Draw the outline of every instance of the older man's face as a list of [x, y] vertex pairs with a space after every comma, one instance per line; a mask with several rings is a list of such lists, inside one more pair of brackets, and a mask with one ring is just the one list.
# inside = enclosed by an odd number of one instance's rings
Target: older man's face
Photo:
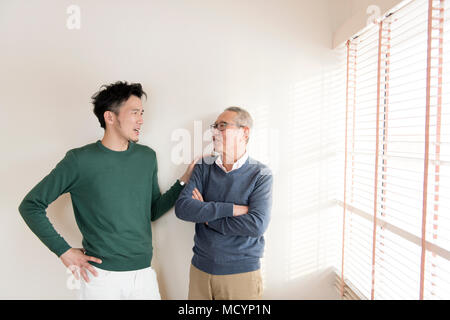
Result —
[[213, 129], [213, 136], [214, 150], [219, 153], [224, 152], [228, 155], [235, 155], [238, 151], [245, 147], [246, 143], [246, 138], [245, 133], [243, 128], [238, 126], [239, 125], [235, 122], [236, 112], [232, 111], [225, 111], [216, 119], [215, 124], [227, 123], [225, 130], [221, 131], [218, 129]]

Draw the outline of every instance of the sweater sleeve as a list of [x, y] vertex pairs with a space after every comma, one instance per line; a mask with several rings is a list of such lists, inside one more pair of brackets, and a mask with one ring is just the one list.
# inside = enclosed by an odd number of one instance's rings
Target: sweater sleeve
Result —
[[267, 228], [270, 218], [270, 214], [272, 203], [272, 192], [273, 176], [269, 171], [269, 174], [261, 175], [256, 184], [249, 198], [249, 210], [247, 214], [235, 217], [228, 217], [208, 222], [208, 226], [218, 232], [225, 235], [259, 237], [263, 235]]
[[46, 214], [47, 207], [62, 194], [69, 192], [75, 187], [78, 177], [77, 162], [74, 154], [70, 149], [65, 156], [48, 175], [41, 180], [25, 197], [19, 206], [18, 210], [28, 226], [49, 249], [59, 257], [71, 247], [55, 229], [49, 220]]
[[189, 182], [180, 195], [175, 205], [175, 213], [178, 218], [187, 221], [198, 223], [203, 223], [226, 217], [233, 217], [233, 203], [217, 202], [203, 202], [192, 198], [192, 192], [196, 187], [203, 196], [202, 173], [202, 165], [197, 163], [195, 166]]
[[154, 159], [155, 167], [153, 171], [152, 184], [152, 193], [151, 216], [151, 221], [154, 221], [158, 219], [167, 212], [173, 207], [180, 193], [184, 187], [177, 181], [172, 185], [170, 189], [163, 194], [161, 194], [158, 182], [157, 174], [158, 168], [157, 163], [156, 154]]

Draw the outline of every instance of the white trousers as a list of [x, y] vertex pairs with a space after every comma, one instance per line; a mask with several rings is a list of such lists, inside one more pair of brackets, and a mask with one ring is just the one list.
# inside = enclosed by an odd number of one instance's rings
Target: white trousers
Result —
[[157, 281], [156, 272], [150, 267], [143, 269], [131, 271], [110, 271], [104, 270], [94, 267], [99, 275], [96, 277], [87, 271], [90, 281], [88, 283], [81, 277], [80, 289], [77, 297], [81, 300], [132, 300], [136, 299], [149, 300], [161, 300]]

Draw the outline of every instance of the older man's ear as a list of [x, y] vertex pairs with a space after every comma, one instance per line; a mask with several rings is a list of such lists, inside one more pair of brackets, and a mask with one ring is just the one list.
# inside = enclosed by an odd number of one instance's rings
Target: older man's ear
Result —
[[245, 140], [248, 142], [250, 134], [250, 128], [248, 127], [244, 127], [244, 132]]

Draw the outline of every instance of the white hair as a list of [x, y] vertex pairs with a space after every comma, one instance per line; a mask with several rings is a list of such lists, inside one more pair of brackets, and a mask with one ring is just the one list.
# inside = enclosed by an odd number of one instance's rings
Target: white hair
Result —
[[[236, 113], [235, 121], [237, 125], [250, 128], [251, 129], [253, 125], [253, 120], [249, 112], [242, 108], [236, 106], [232, 106], [227, 108], [223, 111], [231, 111]], [[248, 144], [249, 138], [249, 137], [248, 137], [247, 142]]]

